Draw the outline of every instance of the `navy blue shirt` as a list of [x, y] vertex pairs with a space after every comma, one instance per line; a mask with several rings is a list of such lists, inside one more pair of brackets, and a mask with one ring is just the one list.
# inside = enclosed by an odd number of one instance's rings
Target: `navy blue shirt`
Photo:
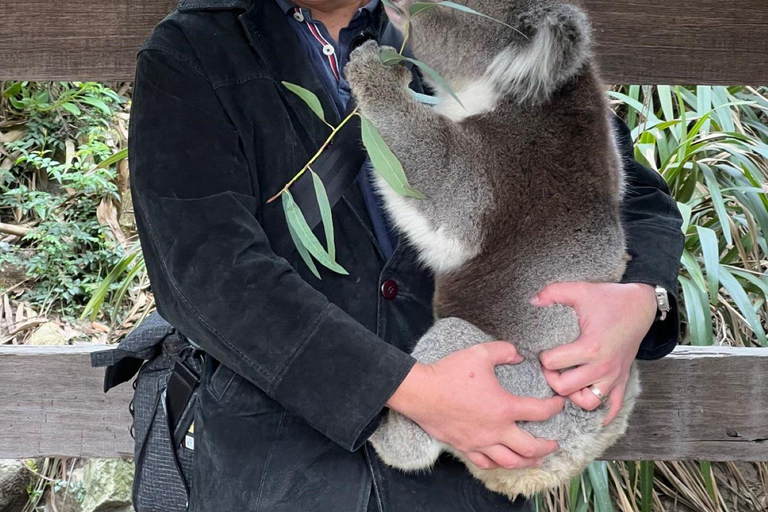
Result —
[[[379, 0], [371, 0], [357, 11], [347, 27], [340, 30], [338, 42], [332, 38], [324, 24], [313, 19], [309, 9], [300, 7], [289, 0], [276, 0], [283, 11], [292, 18], [290, 24], [298, 36], [302, 47], [329, 95], [333, 100], [336, 112], [341, 119], [351, 97], [351, 90], [343, 72], [349, 56], [353, 39], [362, 34], [366, 28], [376, 23], [380, 15]], [[368, 158], [356, 179], [361, 189], [372, 223], [375, 234], [385, 258], [390, 259], [397, 244], [397, 237], [383, 209], [381, 198], [374, 192], [371, 180], [372, 167]]]

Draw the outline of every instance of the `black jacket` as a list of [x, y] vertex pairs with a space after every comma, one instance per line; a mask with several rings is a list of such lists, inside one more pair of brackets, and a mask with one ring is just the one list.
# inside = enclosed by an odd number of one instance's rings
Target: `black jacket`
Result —
[[[352, 181], [333, 210], [338, 260], [350, 273], [347, 277], [321, 270], [322, 280], [314, 278], [291, 245], [280, 202], [265, 203], [300, 169], [327, 136], [327, 127], [294, 95], [281, 86], [283, 79], [316, 92], [330, 114], [333, 110], [285, 18], [273, 0], [182, 0], [178, 8], [157, 26], [139, 54], [130, 128], [130, 163], [135, 211], [146, 262], [160, 314], [210, 354], [196, 422], [196, 468], [191, 510], [363, 511], [374, 479], [385, 511], [441, 510], [486, 510], [506, 502], [477, 486], [457, 463], [445, 459], [430, 476], [403, 476], [384, 467], [362, 446], [376, 424], [383, 406], [413, 365], [409, 350], [432, 323], [432, 276], [416, 264], [413, 251], [403, 243], [388, 262], [382, 259], [358, 185]], [[681, 219], [661, 177], [634, 162], [628, 130], [621, 124], [621, 144], [627, 159], [628, 191], [623, 209], [631, 259], [625, 281], [660, 284], [675, 294], [678, 261], [682, 248]], [[656, 324], [638, 354], [644, 358], [662, 357], [674, 347], [677, 337], [677, 309], [667, 322]], [[396, 297], [385, 299], [380, 291], [386, 281], [397, 283]], [[334, 175], [331, 165], [320, 174], [329, 187]]]

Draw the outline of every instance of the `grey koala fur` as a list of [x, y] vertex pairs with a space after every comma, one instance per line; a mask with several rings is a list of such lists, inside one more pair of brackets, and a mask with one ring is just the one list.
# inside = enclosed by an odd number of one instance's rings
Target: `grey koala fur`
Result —
[[[555, 395], [542, 376], [538, 353], [575, 340], [581, 331], [574, 310], [561, 305], [538, 309], [528, 302], [540, 290], [554, 281], [619, 282], [627, 261], [619, 211], [623, 183], [622, 166], [611, 127], [605, 93], [591, 55], [589, 23], [581, 9], [557, 0], [468, 0], [465, 5], [518, 29], [447, 8], [435, 8], [412, 19], [409, 42], [415, 57], [429, 64], [453, 87], [461, 104], [432, 83], [442, 101], [435, 110], [417, 102], [407, 90], [410, 74], [403, 66], [384, 65], [379, 58], [381, 48], [371, 40], [354, 51], [345, 71], [361, 113], [372, 122], [402, 164], [410, 184], [428, 197], [425, 201], [397, 195], [379, 176], [375, 180], [395, 224], [418, 250], [423, 262], [434, 270], [436, 277], [435, 308], [437, 323], [418, 341], [413, 356], [427, 364], [455, 351], [490, 340], [514, 340], [525, 362], [496, 368], [500, 384], [513, 394], [543, 398]], [[637, 369], [633, 367], [622, 410], [609, 427], [602, 426], [608, 407], [586, 412], [569, 402], [561, 413], [546, 422], [519, 424], [534, 436], [559, 441], [560, 450], [544, 458], [541, 468], [481, 470], [455, 450], [436, 441], [412, 421], [391, 410], [370, 440], [380, 457], [391, 466], [411, 471], [429, 469], [444, 449], [463, 460], [472, 473], [489, 488], [512, 497], [532, 494], [558, 485], [575, 476], [623, 434], [640, 387]], [[399, 0], [406, 13], [409, 0]]]

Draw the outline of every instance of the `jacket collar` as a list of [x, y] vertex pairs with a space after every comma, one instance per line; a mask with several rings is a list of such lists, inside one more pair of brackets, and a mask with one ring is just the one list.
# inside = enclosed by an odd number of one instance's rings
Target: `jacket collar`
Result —
[[253, 0], [181, 0], [176, 8], [180, 11], [207, 10], [246, 10]]

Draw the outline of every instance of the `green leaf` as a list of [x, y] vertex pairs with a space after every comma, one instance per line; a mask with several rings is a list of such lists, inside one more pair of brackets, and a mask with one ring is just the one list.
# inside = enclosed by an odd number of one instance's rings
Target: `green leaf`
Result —
[[671, 87], [667, 85], [659, 85], [657, 88], [657, 92], [659, 97], [662, 108], [662, 110], [665, 120], [670, 121], [674, 120], [674, 110], [671, 93]]
[[76, 116], [80, 116], [82, 115], [82, 111], [75, 103], [69, 102], [64, 102], [66, 103], [61, 104], [61, 108], [68, 111], [69, 112]]
[[409, 62], [420, 68], [422, 72], [429, 76], [436, 85], [444, 90], [460, 104], [463, 107], [462, 103], [446, 80], [433, 69], [423, 62], [416, 59], [406, 57], [390, 49], [383, 49], [380, 54], [380, 59], [384, 64], [393, 65], [403, 61]]
[[282, 81], [281, 83], [290, 91], [294, 93], [306, 103], [309, 107], [322, 121], [327, 123], [322, 105], [318, 97], [312, 92], [307, 89], [293, 83]]
[[693, 282], [702, 293], [707, 292], [708, 286], [700, 267], [698, 263], [690, 252], [686, 249], [684, 250], [681, 258], [681, 262], [688, 273]]
[[5, 89], [2, 94], [6, 97], [12, 97], [17, 95], [21, 91], [22, 87], [22, 82], [12, 82], [10, 86]]
[[320, 212], [328, 247], [327, 251], [331, 259], [335, 262], [336, 256], [334, 230], [331, 207], [324, 184], [318, 175], [310, 168], [310, 171], [313, 181], [314, 188]]
[[109, 157], [99, 163], [95, 168], [106, 168], [128, 157], [128, 148], [123, 149], [118, 151]]
[[[310, 270], [318, 279], [322, 280], [314, 261], [308, 251], [299, 238], [297, 233], [290, 222], [287, 223], [290, 236], [300, 256]], [[287, 219], [287, 212], [285, 209], [285, 200], [283, 200], [284, 211]]]
[[726, 208], [721, 189], [718, 183], [715, 175], [711, 167], [700, 162], [699, 166], [702, 171], [708, 189], [711, 195], [713, 205], [720, 221], [720, 225], [727, 243], [732, 246], [733, 241], [729, 219]]
[[640, 464], [641, 507], [642, 512], [652, 512], [654, 491], [653, 490], [653, 480], [655, 467], [653, 461], [641, 461]]
[[765, 347], [768, 346], [768, 339], [766, 339], [766, 334], [759, 317], [748, 295], [736, 278], [731, 273], [726, 267], [721, 265], [720, 268], [720, 280], [727, 291], [747, 321], [750, 327], [756, 335], [761, 346]]
[[519, 33], [528, 39], [520, 30], [502, 21], [485, 14], [481, 13], [466, 6], [447, 0], [446, 1], [434, 2], [414, 2], [409, 8], [409, 16], [412, 17], [436, 7], [445, 7], [484, 18], [505, 26]]
[[105, 102], [97, 98], [92, 97], [88, 96], [84, 96], [77, 99], [81, 102], [88, 104], [97, 108], [103, 111], [107, 115], [111, 115], [112, 113], [110, 109]]
[[716, 494], [714, 481], [714, 477], [712, 472], [711, 463], [707, 461], [699, 461], [700, 470], [701, 474], [704, 481], [707, 492], [713, 504], [718, 504], [718, 498]]
[[609, 489], [609, 485], [606, 462], [604, 461], [596, 461], [587, 466], [587, 472], [593, 488], [595, 509], [596, 512], [613, 512], [613, 508]]
[[293, 229], [298, 241], [297, 248], [301, 246], [305, 247], [309, 252], [320, 264], [337, 273], [348, 276], [348, 272], [340, 265], [334, 261], [322, 246], [317, 238], [311, 230], [304, 216], [289, 191], [286, 191], [282, 194], [284, 211], [289, 227]]
[[581, 490], [582, 477], [578, 476], [572, 478], [569, 485], [568, 495], [569, 503], [569, 508], [572, 510], [576, 510]]
[[139, 252], [133, 252], [122, 259], [115, 265], [109, 273], [94, 291], [89, 301], [86, 305], [80, 318], [81, 320], [89, 317], [91, 321], [95, 320], [104, 302], [109, 294], [112, 285], [126, 270], [133, 261], [138, 256]]
[[360, 115], [361, 123], [362, 139], [372, 163], [375, 169], [378, 173], [398, 194], [419, 199], [425, 199], [425, 196], [410, 186], [402, 166], [371, 122], [364, 117]]
[[711, 317], [709, 310], [709, 304], [705, 292], [698, 289], [691, 280], [683, 276], [679, 276], [679, 281], [682, 287], [688, 322], [688, 330], [692, 345], [699, 346], [708, 346], [713, 344], [713, 335]]
[[704, 259], [710, 299], [711, 304], [716, 305], [719, 300], [718, 296], [719, 292], [719, 276], [720, 254], [719, 245], [716, 233], [711, 229], [697, 225], [697, 231], [702, 249]]
[[687, 233], [690, 224], [692, 213], [692, 207], [685, 203], [677, 202], [678, 209], [681, 213], [683, 220], [682, 224], [681, 229], [683, 233]]

